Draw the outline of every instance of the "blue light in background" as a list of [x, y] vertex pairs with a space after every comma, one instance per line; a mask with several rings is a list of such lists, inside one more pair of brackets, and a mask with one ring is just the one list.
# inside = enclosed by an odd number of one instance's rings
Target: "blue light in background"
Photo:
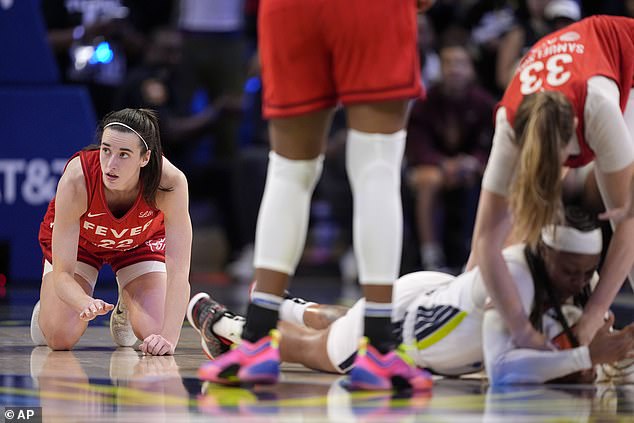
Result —
[[96, 47], [93, 55], [90, 60], [91, 64], [97, 63], [101, 63], [106, 64], [112, 62], [114, 55], [109, 43], [106, 41], [102, 41]]
[[259, 77], [255, 76], [248, 79], [247, 80], [245, 84], [244, 88], [247, 93], [257, 93], [261, 88], [261, 81]]

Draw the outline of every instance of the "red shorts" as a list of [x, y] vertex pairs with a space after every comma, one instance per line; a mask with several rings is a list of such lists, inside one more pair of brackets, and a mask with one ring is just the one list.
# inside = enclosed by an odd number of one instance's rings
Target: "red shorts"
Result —
[[259, 15], [259, 49], [262, 66], [263, 91], [263, 113], [266, 118], [287, 117], [335, 106], [339, 102], [345, 104], [372, 102], [416, 97], [422, 93], [417, 47], [417, 21], [416, 2], [412, 0], [261, 0]]
[[[92, 244], [84, 245], [81, 241], [78, 247], [77, 260], [99, 269], [106, 263], [110, 265], [115, 273], [123, 268], [140, 262], [151, 261], [165, 262], [165, 235], [164, 231], [160, 231], [154, 234], [153, 238], [132, 249], [124, 251], [107, 250], [103, 248], [94, 247]], [[40, 239], [40, 243], [43, 253], [45, 259], [52, 263], [52, 245], [49, 238], [45, 239]]]

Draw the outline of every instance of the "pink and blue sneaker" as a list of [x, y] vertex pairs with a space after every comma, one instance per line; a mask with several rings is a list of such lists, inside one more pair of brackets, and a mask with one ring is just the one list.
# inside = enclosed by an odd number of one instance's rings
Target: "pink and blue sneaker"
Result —
[[216, 359], [203, 364], [198, 371], [198, 377], [203, 380], [226, 385], [253, 384], [273, 384], [278, 381], [280, 372], [280, 363], [279, 346], [280, 332], [273, 328], [267, 336], [254, 343], [244, 340], [239, 344], [233, 345], [231, 350], [221, 355]]
[[350, 372], [347, 387], [354, 390], [401, 390], [410, 389], [414, 391], [425, 391], [432, 388], [433, 382], [431, 374], [424, 370], [417, 368], [402, 344], [395, 350], [382, 354], [369, 344], [367, 337], [363, 337], [360, 342], [360, 347], [353, 368]]

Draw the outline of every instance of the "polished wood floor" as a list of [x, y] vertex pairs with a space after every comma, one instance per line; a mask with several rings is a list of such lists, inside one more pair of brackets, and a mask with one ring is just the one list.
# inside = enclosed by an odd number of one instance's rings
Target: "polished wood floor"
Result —
[[176, 355], [167, 357], [148, 357], [131, 348], [116, 348], [111, 340], [106, 319], [92, 324], [74, 351], [54, 352], [46, 347], [32, 347], [29, 335], [28, 321], [31, 305], [16, 293], [13, 301], [0, 306], [0, 406], [42, 407], [43, 421], [78, 422], [207, 422], [211, 421], [278, 422], [428, 422], [484, 421], [489, 422], [634, 422], [634, 385], [560, 386], [528, 386], [492, 390], [481, 376], [464, 379], [438, 379], [431, 393], [412, 396], [399, 396], [388, 393], [351, 393], [342, 388], [340, 376], [316, 373], [299, 366], [283, 365], [282, 382], [270, 387], [229, 388], [203, 384], [196, 378], [196, 371], [204, 359], [196, 332], [191, 327], [185, 326]]

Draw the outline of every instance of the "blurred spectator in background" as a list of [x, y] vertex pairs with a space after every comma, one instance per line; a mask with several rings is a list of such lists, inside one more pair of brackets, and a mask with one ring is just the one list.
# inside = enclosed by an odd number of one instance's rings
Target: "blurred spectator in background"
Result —
[[502, 36], [514, 26], [515, 21], [513, 9], [506, 0], [483, 0], [475, 3], [468, 10], [465, 17], [464, 26], [471, 34], [471, 41], [477, 52], [474, 62], [475, 68], [478, 75], [480, 84], [496, 98], [501, 98], [504, 90], [497, 87], [496, 68], [498, 50]]
[[[244, 0], [180, 0], [178, 11], [178, 26], [183, 38], [183, 56], [180, 68], [179, 87], [178, 91], [181, 113], [188, 114], [194, 109], [200, 109], [205, 102], [210, 103], [222, 97], [237, 105], [241, 104], [246, 74], [247, 52], [246, 48]], [[240, 114], [226, 115], [214, 130], [213, 149], [212, 154], [218, 159], [233, 159], [237, 150], [238, 130], [240, 122]]]
[[[190, 183], [192, 219], [197, 229], [194, 239], [196, 247], [193, 256], [193, 272], [208, 272], [219, 271], [225, 264], [228, 246], [239, 248], [241, 244], [235, 246], [231, 243], [239, 242], [238, 210], [241, 205], [233, 200], [241, 189], [235, 186], [235, 173], [233, 160], [219, 159], [207, 149], [205, 143], [224, 118], [233, 117], [241, 112], [241, 105], [231, 101], [225, 96], [216, 97], [211, 103], [203, 105], [201, 109], [192, 111], [188, 114], [179, 113], [176, 89], [182, 57], [182, 33], [168, 28], [160, 28], [153, 33], [142, 64], [130, 70], [129, 75], [119, 91], [117, 102], [120, 106], [151, 108], [158, 111], [162, 130], [161, 134], [166, 152], [171, 161], [186, 170]], [[210, 256], [209, 251], [211, 245], [215, 246]], [[255, 203], [253, 213], [257, 213], [257, 203]]]
[[577, 0], [521, 0], [515, 14], [516, 19], [515, 26], [501, 38], [497, 57], [496, 70], [496, 78], [499, 90], [504, 90], [513, 76], [519, 60], [536, 41], [548, 33], [581, 19], [582, 15], [581, 9]]
[[154, 31], [150, 38], [142, 63], [131, 69], [125, 81], [118, 91], [116, 102], [117, 107], [149, 108], [156, 110], [161, 122], [161, 136], [165, 151], [176, 164], [185, 161], [182, 156], [188, 153], [203, 134], [209, 131], [217, 121], [224, 104], [225, 97], [218, 98], [213, 104], [207, 105], [200, 111], [183, 116], [177, 113], [176, 86], [177, 71], [181, 61], [182, 36], [179, 32], [166, 28], [162, 28]]
[[430, 86], [440, 79], [440, 60], [436, 51], [436, 34], [433, 25], [426, 14], [418, 14], [418, 45], [421, 69], [421, 78], [425, 87]]
[[528, 49], [531, 46], [539, 39], [551, 31], [550, 27], [544, 14], [546, 7], [551, 0], [520, 0], [517, 8], [515, 12], [515, 25], [504, 35], [500, 41], [496, 67], [496, 79], [498, 87], [501, 91], [505, 89], [512, 77], [519, 60]]
[[555, 31], [581, 19], [581, 9], [576, 0], [551, 0], [546, 7], [544, 11], [544, 15], [550, 27], [551, 31]]
[[227, 271], [234, 279], [251, 282], [254, 275], [253, 263], [256, 222], [267, 173], [269, 147], [268, 126], [261, 113], [262, 105], [262, 87], [257, 59], [250, 68], [249, 78], [245, 86], [243, 111], [240, 128], [240, 146], [235, 163], [232, 181], [232, 200], [237, 228], [233, 247], [232, 260], [227, 267]]
[[495, 101], [477, 82], [465, 31], [453, 27], [444, 35], [440, 49], [442, 80], [430, 89], [426, 100], [416, 100], [411, 111], [408, 128], [406, 155], [409, 170], [408, 181], [416, 196], [416, 218], [422, 265], [427, 270], [447, 270], [447, 264], [458, 268], [467, 260], [469, 243], [468, 237], [472, 230], [482, 173], [488, 156], [493, 128], [492, 114]]
[[142, 51], [147, 42], [146, 36], [155, 26], [168, 24], [172, 0], [42, 0], [41, 6], [48, 33], [48, 39], [57, 60], [64, 83], [83, 83], [88, 87], [98, 119], [102, 117], [113, 108], [116, 89], [125, 79], [128, 67], [140, 60]]
[[588, 16], [598, 14], [621, 15], [623, 16], [634, 17], [634, 0], [604, 0], [600, 1], [592, 0], [581, 0], [580, 4], [585, 16]]
[[242, 244], [238, 217], [235, 206], [234, 182], [236, 161], [240, 150], [239, 133], [243, 114], [245, 85], [248, 59], [245, 14], [253, 9], [246, 10], [244, 0], [177, 0], [176, 23], [182, 37], [182, 60], [178, 69], [176, 91], [179, 115], [188, 116], [203, 112], [210, 105], [215, 108], [218, 104], [222, 104], [224, 112], [221, 118], [195, 143], [189, 145], [185, 159], [192, 190], [192, 218], [208, 227], [219, 227], [223, 229], [225, 256], [221, 259], [224, 265], [228, 255], [237, 255]]
[[622, 3], [622, 11], [619, 13], [625, 16], [626, 16], [634, 18], [634, 0], [624, 0]]

